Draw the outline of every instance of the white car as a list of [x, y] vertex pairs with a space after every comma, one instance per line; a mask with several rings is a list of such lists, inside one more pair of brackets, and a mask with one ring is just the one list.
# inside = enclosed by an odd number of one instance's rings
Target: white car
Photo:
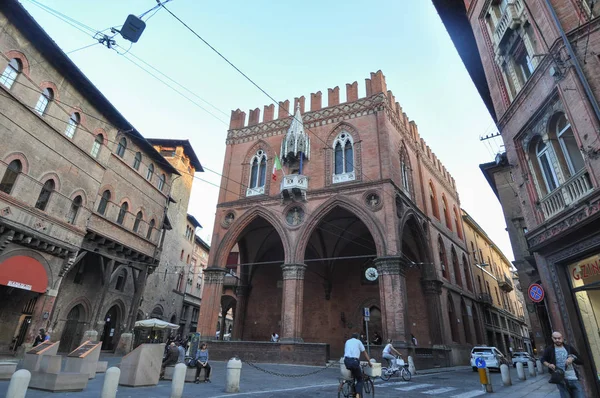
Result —
[[533, 358], [531, 357], [529, 353], [525, 352], [514, 352], [512, 355], [512, 361], [513, 367], [516, 367], [516, 364], [519, 362], [523, 363], [524, 366], [527, 366], [528, 361], [533, 361], [535, 362]]
[[506, 358], [496, 347], [483, 346], [479, 346], [473, 348], [471, 352], [471, 357], [470, 364], [473, 370], [473, 371], [477, 371], [476, 359], [481, 358], [485, 361], [487, 368], [491, 368], [499, 370], [502, 364], [509, 364], [509, 362]]

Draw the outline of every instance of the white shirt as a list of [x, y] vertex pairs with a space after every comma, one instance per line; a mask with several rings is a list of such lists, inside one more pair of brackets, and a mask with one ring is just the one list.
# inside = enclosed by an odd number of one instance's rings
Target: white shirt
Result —
[[391, 350], [392, 344], [390, 343], [388, 343], [385, 347], [383, 351], [383, 354], [391, 354]]
[[361, 352], [365, 351], [365, 349], [363, 343], [359, 340], [354, 338], [350, 338], [352, 339], [347, 340], [345, 344], [344, 356], [346, 357], [355, 358], [359, 358]]

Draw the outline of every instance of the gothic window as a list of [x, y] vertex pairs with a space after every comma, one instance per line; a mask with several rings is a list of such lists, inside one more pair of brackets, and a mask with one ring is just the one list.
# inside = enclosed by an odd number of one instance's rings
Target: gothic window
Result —
[[82, 204], [82, 197], [79, 195], [72, 200], [71, 206], [69, 212], [67, 216], [67, 222], [70, 224], [74, 224], [80, 208], [81, 208]]
[[121, 225], [123, 224], [125, 217], [128, 211], [128, 204], [129, 203], [125, 202], [121, 205], [117, 219], [117, 223]]
[[156, 220], [152, 219], [149, 224], [147, 232], [146, 239], [151, 239], [153, 228], [154, 230], [155, 225], [155, 221]]
[[17, 177], [22, 170], [22, 166], [21, 161], [17, 160], [12, 160], [9, 164], [0, 183], [0, 191], [1, 191], [7, 194], [11, 194], [13, 188]]
[[55, 188], [55, 183], [53, 179], [48, 179], [44, 184], [41, 190], [35, 205], [36, 208], [44, 211], [46, 208], [49, 201], [51, 195]]
[[454, 248], [454, 246], [452, 246], [451, 253], [453, 266], [453, 270], [455, 275], [455, 280], [456, 284], [462, 287], [462, 283], [461, 272], [458, 257], [456, 252]]
[[467, 288], [469, 291], [473, 291], [473, 285], [469, 271], [469, 266], [467, 258], [463, 253], [462, 257], [462, 261], [463, 269], [465, 275], [465, 279]]
[[467, 344], [472, 344], [472, 338], [468, 314], [464, 299], [461, 299], [461, 305], [462, 321], [465, 335], [465, 339]]
[[117, 153], [118, 157], [119, 155], [122, 159], [124, 157], [127, 146], [127, 141], [125, 137], [122, 137], [119, 141], [116, 153]]
[[555, 121], [551, 124], [549, 134], [550, 142], [554, 143], [558, 141], [559, 148], [554, 147], [554, 151], [559, 155], [560, 162], [568, 176], [571, 177], [575, 175], [585, 167], [584, 160], [575, 137], [571, 126], [564, 113], [562, 112], [554, 116]]
[[267, 168], [267, 156], [265, 152], [260, 148], [252, 158], [250, 162], [250, 180], [246, 196], [251, 196], [263, 194], [265, 193], [266, 176]]
[[355, 180], [354, 163], [354, 145], [352, 137], [349, 133], [342, 131], [335, 139], [333, 143], [334, 157], [334, 169], [333, 182], [335, 183]]
[[111, 194], [109, 190], [105, 190], [102, 195], [98, 206], [97, 212], [101, 214], [101, 215], [105, 215], [107, 208], [109, 202], [111, 198]]
[[454, 217], [454, 221], [457, 234], [460, 239], [464, 239], [463, 238], [462, 230], [460, 222], [460, 218], [458, 210], [456, 206], [454, 206], [453, 209]]
[[20, 60], [14, 58], [10, 60], [10, 61], [4, 71], [0, 77], [0, 83], [6, 87], [7, 89], [11, 88], [18, 75], [22, 70], [22, 64]]
[[163, 172], [159, 178], [158, 185], [158, 189], [162, 191], [164, 187], [166, 178], [165, 174]]
[[140, 223], [141, 223], [143, 216], [142, 212], [141, 211], [137, 213], [134, 223], [133, 228], [133, 232], [138, 232]]
[[45, 112], [49, 103], [49, 102], [53, 100], [54, 96], [53, 90], [50, 88], [45, 88], [38, 100], [34, 109], [39, 115], [43, 115]]
[[141, 163], [142, 155], [140, 152], [136, 152], [134, 160], [133, 167], [135, 170], [139, 170], [140, 165]]
[[407, 149], [403, 147], [400, 154], [402, 187], [406, 195], [411, 196], [411, 173], [410, 160], [406, 150]]
[[149, 181], [151, 181], [154, 173], [154, 165], [151, 163], [148, 167], [146, 179]]
[[442, 275], [445, 279], [449, 279], [448, 270], [447, 268], [448, 264], [446, 252], [443, 240], [442, 240], [441, 236], [438, 236], [438, 253], [442, 271]]
[[430, 201], [432, 209], [432, 213], [434, 217], [435, 217], [439, 220], [440, 219], [439, 208], [439, 207], [435, 190], [435, 189], [431, 180], [429, 183], [429, 191]]
[[446, 195], [442, 195], [444, 218], [446, 225], [446, 227], [450, 230], [452, 230], [452, 224], [449, 210], [447, 200], [445, 196]]
[[79, 113], [75, 112], [73, 113], [72, 113], [67, 123], [67, 126], [64, 134], [69, 138], [73, 138], [75, 132], [80, 123], [81, 119]]
[[457, 316], [452, 298], [449, 294], [448, 296], [448, 312], [450, 324], [451, 334], [451, 338], [453, 342], [459, 342], [458, 328], [457, 321]]
[[91, 151], [91, 153], [92, 157], [97, 158], [99, 154], [99, 152], [104, 141], [104, 138], [102, 134], [98, 134], [95, 138]]

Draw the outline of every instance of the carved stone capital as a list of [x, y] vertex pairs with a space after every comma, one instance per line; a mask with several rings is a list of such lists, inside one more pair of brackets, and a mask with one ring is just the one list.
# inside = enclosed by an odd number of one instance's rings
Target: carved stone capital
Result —
[[210, 268], [206, 268], [204, 271], [204, 283], [209, 284], [223, 284], [225, 273], [227, 272], [225, 269], [216, 267], [212, 267]]
[[303, 280], [306, 267], [306, 264], [284, 264], [281, 266], [283, 273], [283, 280]]
[[379, 257], [374, 260], [375, 265], [380, 276], [381, 275], [404, 275], [404, 267], [402, 264], [401, 257], [397, 256], [389, 256], [387, 257]]
[[435, 279], [429, 280], [422, 279], [421, 282], [423, 289], [424, 294], [427, 295], [441, 295], [442, 291], [443, 282], [440, 281]]

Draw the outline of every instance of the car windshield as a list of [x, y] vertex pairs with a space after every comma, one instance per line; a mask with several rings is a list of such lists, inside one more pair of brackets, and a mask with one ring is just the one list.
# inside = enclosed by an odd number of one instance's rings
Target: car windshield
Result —
[[524, 357], [528, 355], [525, 353], [514, 353], [513, 356], [522, 357]]

